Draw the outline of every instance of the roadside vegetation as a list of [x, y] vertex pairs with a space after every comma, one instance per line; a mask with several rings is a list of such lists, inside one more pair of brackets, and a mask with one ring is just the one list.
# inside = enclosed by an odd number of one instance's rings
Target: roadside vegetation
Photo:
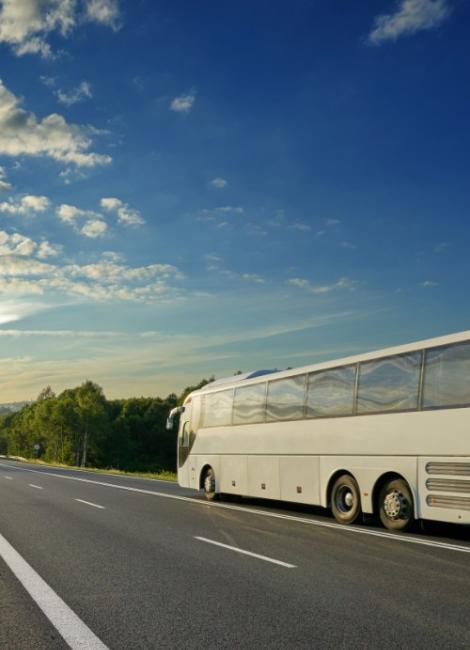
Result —
[[49, 386], [42, 390], [35, 402], [27, 405], [17, 412], [0, 415], [0, 454], [73, 467], [106, 469], [114, 473], [120, 472], [157, 478], [174, 478], [176, 463], [176, 440], [174, 431], [167, 431], [165, 425], [169, 410], [183, 402], [187, 394], [196, 388], [206, 384], [209, 380], [203, 380], [196, 386], [187, 387], [179, 396], [173, 393], [164, 398], [145, 397], [116, 400], [107, 400], [100, 385], [88, 380], [78, 387], [66, 390], [56, 396]]

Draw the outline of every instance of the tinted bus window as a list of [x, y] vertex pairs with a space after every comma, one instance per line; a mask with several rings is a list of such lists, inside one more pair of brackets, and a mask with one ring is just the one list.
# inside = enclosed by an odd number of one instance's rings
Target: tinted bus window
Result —
[[255, 384], [237, 388], [235, 391], [233, 415], [233, 424], [247, 424], [264, 422], [265, 418], [266, 390], [266, 383]]
[[409, 410], [417, 409], [418, 403], [419, 381], [421, 362], [421, 352], [399, 355], [369, 362], [360, 363], [357, 409], [358, 414], [379, 412]]
[[233, 389], [226, 390], [208, 394], [203, 396], [203, 426], [206, 427], [231, 425], [233, 394]]
[[426, 351], [424, 383], [423, 408], [429, 408], [443, 406], [461, 406], [470, 404], [470, 343], [466, 342], [445, 347]]
[[308, 378], [307, 403], [307, 417], [321, 417], [351, 415], [353, 411], [353, 400], [356, 370], [355, 366], [348, 366], [346, 367], [336, 368], [310, 374]]
[[306, 383], [306, 374], [274, 381], [268, 383], [266, 419], [269, 421], [299, 419], [304, 417], [305, 387]]

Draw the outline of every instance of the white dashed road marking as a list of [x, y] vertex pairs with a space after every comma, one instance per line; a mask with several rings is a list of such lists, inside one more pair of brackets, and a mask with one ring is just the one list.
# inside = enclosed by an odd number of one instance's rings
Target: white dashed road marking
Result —
[[278, 560], [262, 555], [245, 550], [202, 537], [196, 536], [195, 539], [210, 544], [227, 549], [245, 555], [249, 556], [271, 563], [282, 566], [286, 568], [296, 568], [296, 565], [294, 565]]
[[72, 650], [109, 650], [101, 641], [35, 571], [9, 543], [0, 533], [0, 556], [4, 561], [32, 598]]
[[105, 507], [101, 505], [100, 505], [90, 502], [80, 499], [76, 498], [75, 501], [91, 506], [95, 508], [101, 509], [105, 509]]

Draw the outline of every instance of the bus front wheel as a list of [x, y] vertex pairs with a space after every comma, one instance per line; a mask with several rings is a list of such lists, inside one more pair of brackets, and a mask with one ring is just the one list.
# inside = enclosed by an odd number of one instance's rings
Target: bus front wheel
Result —
[[215, 474], [213, 469], [210, 466], [206, 471], [204, 475], [203, 484], [204, 495], [207, 500], [212, 501], [216, 498], [216, 487]]
[[394, 530], [406, 530], [410, 528], [414, 521], [413, 497], [410, 489], [406, 481], [400, 478], [396, 478], [386, 482], [380, 491], [379, 500], [379, 516], [382, 523], [387, 529]]
[[359, 488], [354, 478], [348, 474], [342, 474], [335, 482], [332, 488], [331, 495], [331, 509], [335, 518], [339, 523], [346, 524], [352, 524], [357, 520], [361, 513], [361, 505]]

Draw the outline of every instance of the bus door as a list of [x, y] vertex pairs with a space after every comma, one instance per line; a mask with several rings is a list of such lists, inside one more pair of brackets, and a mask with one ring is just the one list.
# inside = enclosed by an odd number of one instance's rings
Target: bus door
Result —
[[189, 454], [189, 449], [190, 437], [189, 433], [190, 429], [190, 424], [188, 415], [185, 412], [182, 417], [181, 425], [179, 429], [177, 454], [178, 458], [178, 481], [180, 485], [184, 487], [189, 485], [188, 467], [189, 463], [186, 462]]

